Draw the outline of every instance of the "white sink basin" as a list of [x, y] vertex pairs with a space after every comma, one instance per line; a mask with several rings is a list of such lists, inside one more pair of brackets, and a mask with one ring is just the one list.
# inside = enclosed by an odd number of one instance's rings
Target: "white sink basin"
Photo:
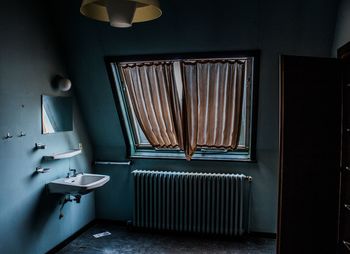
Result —
[[89, 193], [97, 188], [102, 186], [110, 180], [110, 177], [106, 175], [92, 174], [84, 174], [82, 175], [80, 174], [74, 177], [64, 178], [60, 178], [50, 182], [48, 185], [49, 191], [52, 193], [68, 194], [77, 195], [83, 195]]

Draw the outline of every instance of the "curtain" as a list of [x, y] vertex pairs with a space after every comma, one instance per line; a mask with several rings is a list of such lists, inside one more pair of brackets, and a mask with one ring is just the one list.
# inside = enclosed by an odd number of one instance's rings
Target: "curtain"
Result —
[[120, 65], [122, 72], [122, 76], [126, 90], [137, 119], [142, 130], [152, 146], [156, 148], [179, 148], [184, 150], [183, 121], [181, 105], [176, 87], [174, 75], [173, 64], [166, 62], [152, 62], [150, 63], [140, 63], [124, 64]]
[[182, 62], [182, 77], [184, 88], [184, 93], [185, 103], [184, 107], [186, 126], [186, 144], [185, 151], [186, 157], [189, 161], [198, 147], [211, 148], [222, 148], [230, 150], [236, 149], [238, 145], [241, 123], [245, 67], [245, 61], [237, 60], [199, 60], [195, 61], [186, 61]]

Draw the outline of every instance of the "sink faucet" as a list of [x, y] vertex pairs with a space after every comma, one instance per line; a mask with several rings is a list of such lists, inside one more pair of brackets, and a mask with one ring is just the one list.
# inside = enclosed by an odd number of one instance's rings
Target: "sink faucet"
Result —
[[73, 172], [73, 175], [71, 176], [76, 176], [76, 169], [70, 169], [68, 170]]
[[[72, 177], [75, 177], [80, 174], [83, 175], [83, 172], [77, 172], [77, 170], [75, 169], [70, 169], [68, 170], [73, 172]], [[67, 178], [71, 177], [70, 176], [69, 172], [68, 174], [67, 172]]]

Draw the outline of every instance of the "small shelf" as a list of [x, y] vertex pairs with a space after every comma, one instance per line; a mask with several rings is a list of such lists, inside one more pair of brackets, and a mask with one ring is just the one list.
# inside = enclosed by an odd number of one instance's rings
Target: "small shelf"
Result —
[[43, 159], [46, 160], [55, 160], [69, 158], [73, 157], [81, 153], [83, 151], [80, 149], [75, 149], [66, 152], [58, 153], [51, 155], [47, 156], [43, 156]]

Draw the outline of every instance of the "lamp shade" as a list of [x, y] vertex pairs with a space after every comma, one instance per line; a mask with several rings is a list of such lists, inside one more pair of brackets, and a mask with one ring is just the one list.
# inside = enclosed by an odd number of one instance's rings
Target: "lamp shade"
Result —
[[132, 23], [143, 22], [152, 20], [157, 18], [161, 16], [162, 12], [159, 6], [158, 0], [83, 0], [81, 5], [80, 12], [85, 16], [99, 21], [110, 22], [111, 25], [115, 27], [127, 27], [132, 25]]

